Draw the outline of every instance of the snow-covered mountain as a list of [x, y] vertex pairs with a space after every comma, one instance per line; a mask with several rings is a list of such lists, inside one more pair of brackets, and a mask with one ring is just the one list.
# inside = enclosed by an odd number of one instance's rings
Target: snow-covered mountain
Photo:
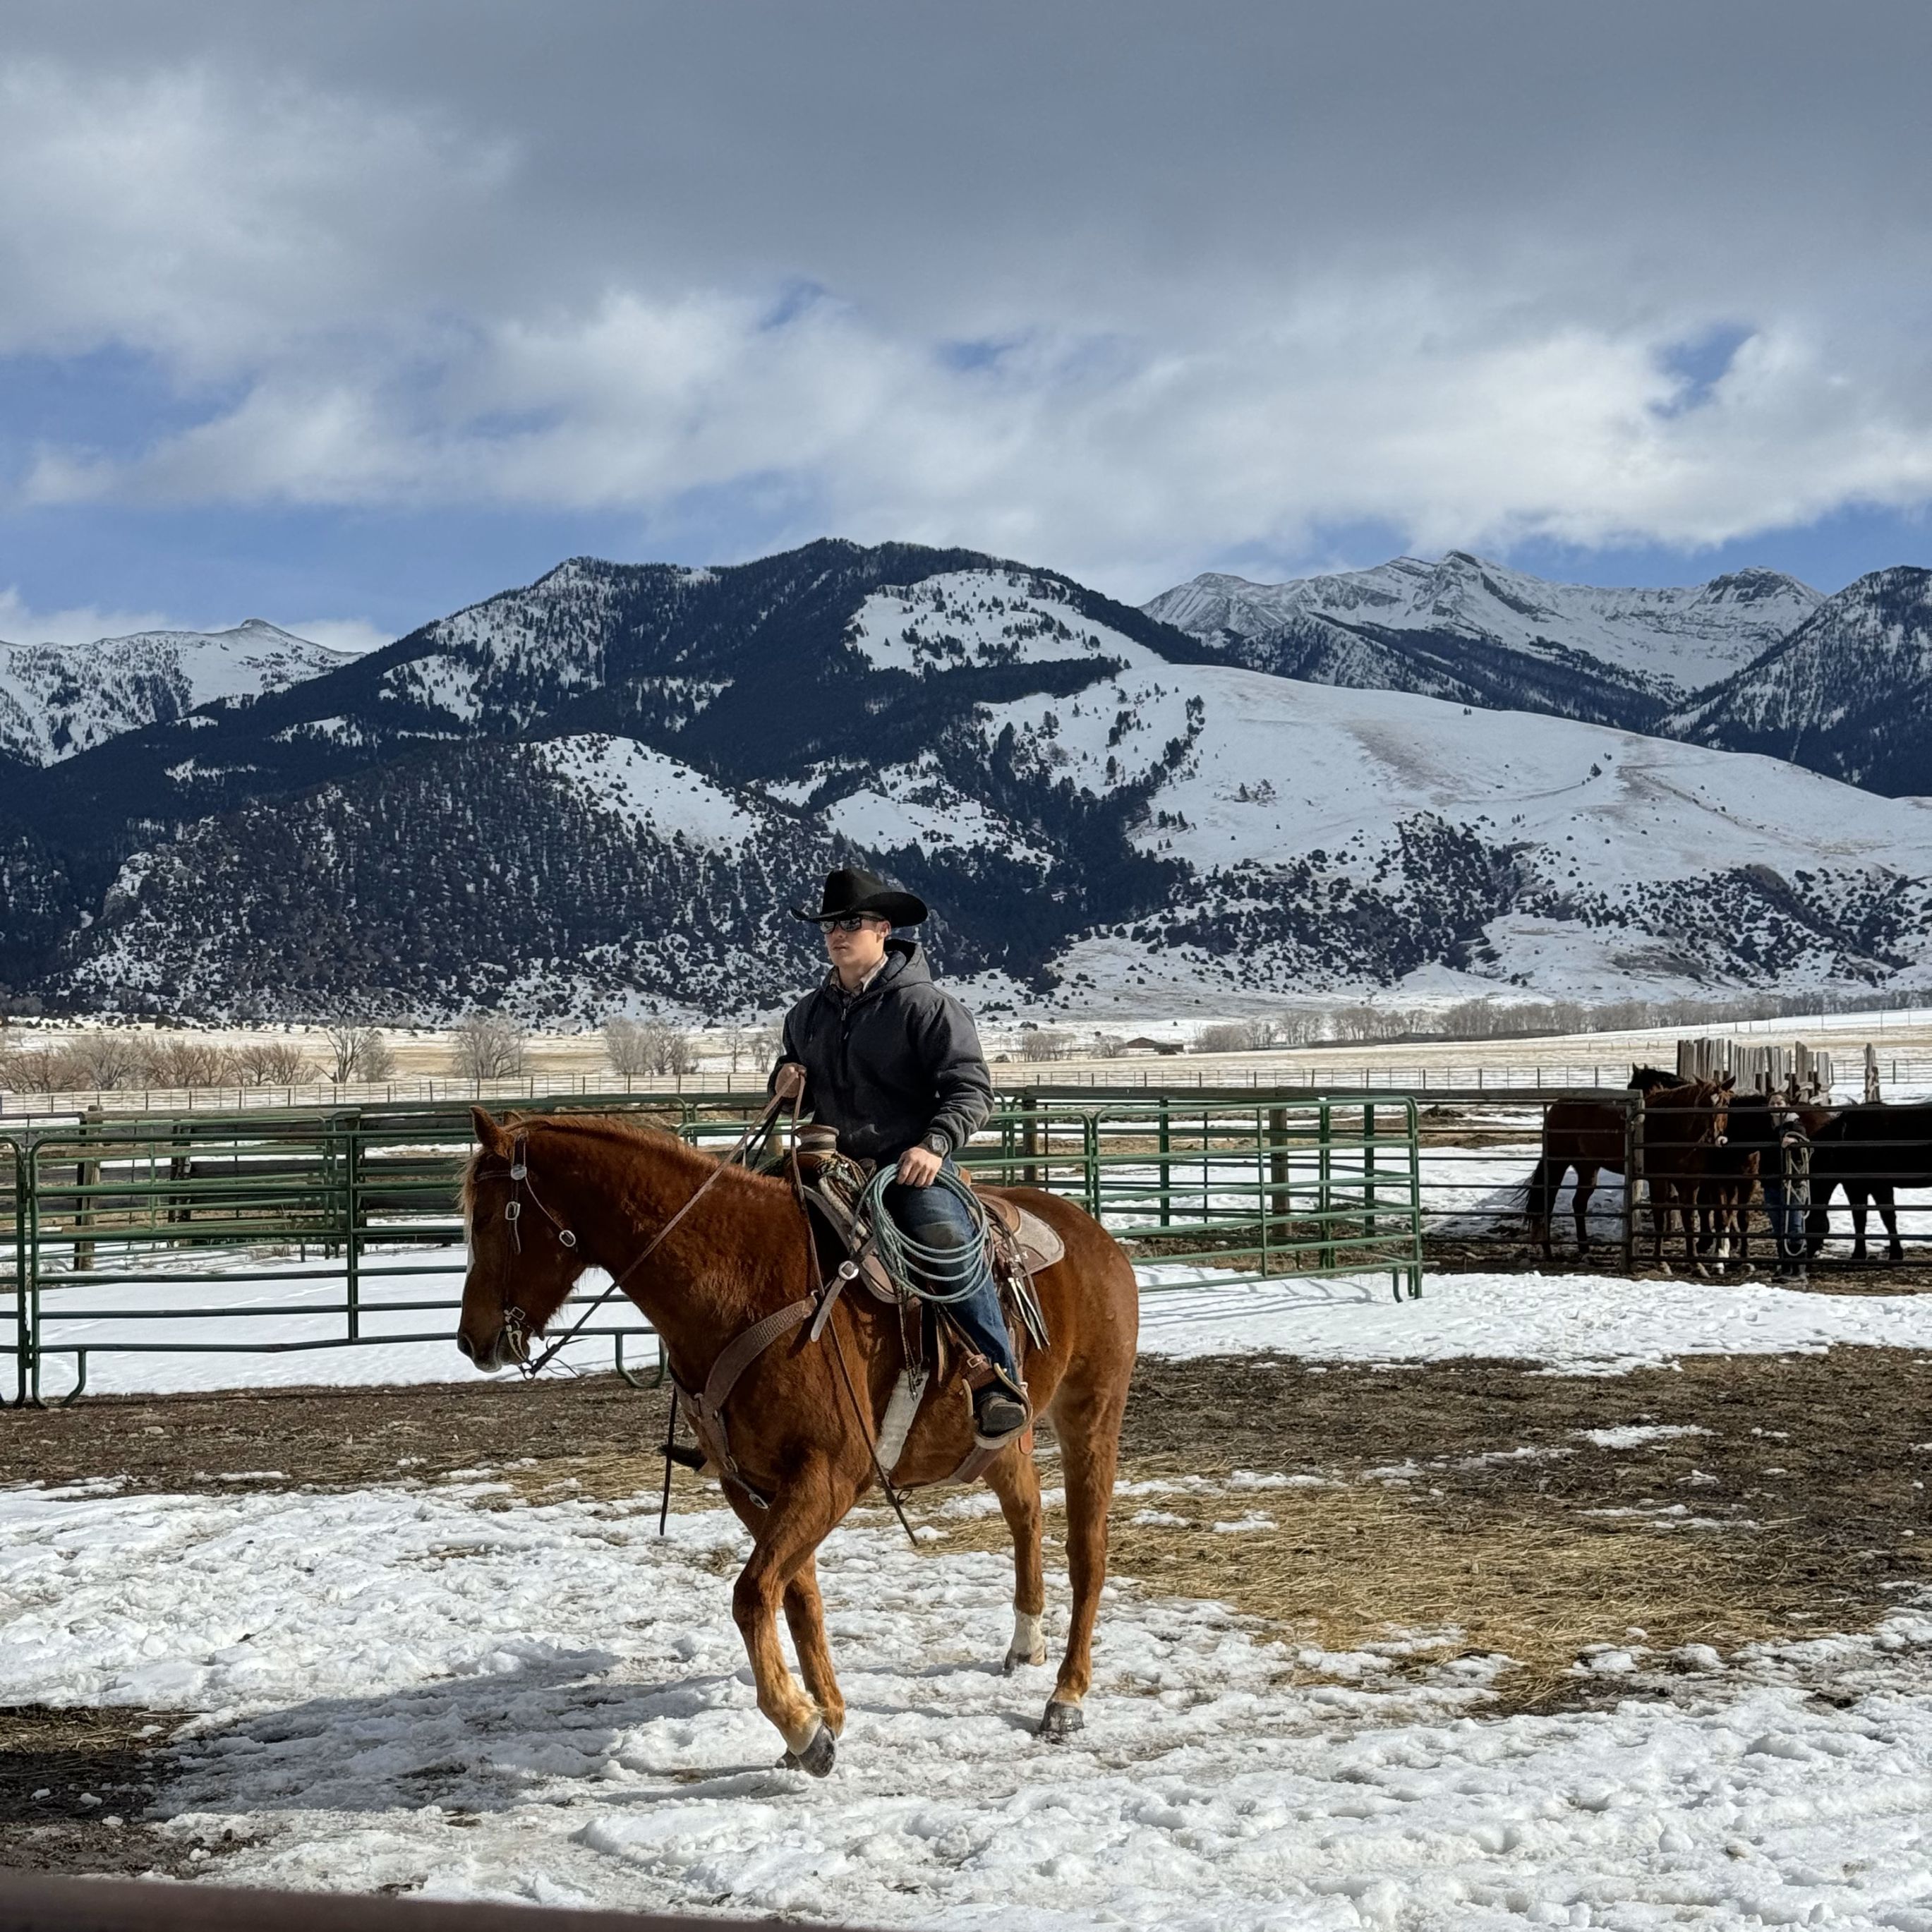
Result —
[[0, 753], [32, 766], [54, 764], [124, 732], [178, 718], [212, 701], [254, 697], [320, 675], [351, 662], [350, 655], [325, 648], [257, 619], [215, 632], [154, 631], [70, 646], [0, 643]]
[[1669, 706], [1742, 668], [1811, 616], [1820, 595], [1790, 577], [1764, 569], [1733, 573], [1692, 587], [1612, 590], [1554, 584], [1454, 550], [1436, 564], [1404, 556], [1372, 568], [1265, 585], [1212, 573], [1163, 592], [1144, 607], [1148, 614], [1212, 644], [1233, 662], [1308, 681], [1382, 688], [1648, 726]]
[[1300, 682], [1225, 662], [1214, 646], [1050, 572], [965, 553], [828, 543], [714, 572], [576, 562], [305, 685], [112, 742], [49, 770], [0, 833], [4, 976], [58, 1000], [142, 1010], [290, 1013], [357, 990], [396, 1016], [435, 1017], [482, 1000], [580, 1019], [626, 1002], [713, 1015], [770, 1008], [813, 975], [813, 934], [787, 914], [826, 865], [857, 858], [898, 878], [940, 909], [926, 934], [942, 967], [989, 1001], [1058, 994], [1132, 1015], [1208, 987], [1221, 1007], [1409, 982], [1598, 995], [1723, 985], [1932, 982], [1932, 804], [1880, 797], [1782, 763], [1579, 722], [1400, 692]]
[[1665, 721], [1663, 729], [1700, 744], [1769, 754], [1889, 795], [1932, 794], [1932, 570], [1900, 566], [1870, 573], [1824, 602], [1804, 625], [1738, 674], [1705, 692]]

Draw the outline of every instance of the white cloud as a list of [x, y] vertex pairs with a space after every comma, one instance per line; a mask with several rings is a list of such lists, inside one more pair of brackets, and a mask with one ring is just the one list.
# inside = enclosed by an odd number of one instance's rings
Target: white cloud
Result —
[[181, 628], [158, 613], [106, 610], [89, 607], [38, 612], [28, 608], [14, 586], [0, 590], [0, 640], [16, 644], [72, 645], [152, 630]]
[[[1680, 22], [1660, 64], [1634, 11], [1622, 37], [1534, 8], [1536, 34], [1398, 8], [1407, 60], [1384, 60], [1390, 20], [1286, 27], [1273, 9], [1220, 8], [1216, 34], [1171, 32], [1150, 12], [1103, 45], [1089, 9], [1002, 16], [1012, 44], [912, 9], [874, 38], [772, 10], [752, 35], [670, 13], [588, 12], [598, 31], [546, 44], [542, 70], [487, 15], [457, 44], [260, 45], [265, 16], [224, 10], [184, 64], [45, 50], [1, 74], [0, 352], [128, 346], [157, 359], [198, 413], [112, 457], [79, 439], [40, 446], [16, 482], [25, 501], [622, 508], [668, 520], [693, 492], [740, 492], [796, 534], [967, 542], [1058, 563], [1129, 592], [1152, 590], [1210, 554], [1305, 552], [1337, 524], [1390, 525], [1418, 549], [1516, 542], [1714, 543], [1861, 504], [1904, 506], [1932, 498], [1932, 368], [1917, 280], [1932, 234], [1918, 178], [1911, 71], [1850, 29], [1818, 46], [1801, 13], [1748, 9], [1754, 33]], [[1744, 339], [1708, 387], [1675, 373], [1677, 349], [1722, 326]], [[1804, 116], [1767, 111], [1796, 87]]]

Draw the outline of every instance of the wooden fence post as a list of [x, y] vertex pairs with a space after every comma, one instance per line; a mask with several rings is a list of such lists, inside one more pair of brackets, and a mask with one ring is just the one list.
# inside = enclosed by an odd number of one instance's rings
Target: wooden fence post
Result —
[[[76, 1187], [83, 1191], [77, 1194], [74, 1224], [76, 1230], [95, 1226], [96, 1210], [93, 1201], [83, 1190], [98, 1185], [101, 1166], [98, 1156], [92, 1160], [83, 1158], [76, 1165]], [[75, 1273], [92, 1271], [95, 1261], [95, 1244], [92, 1239], [76, 1238], [72, 1252], [72, 1268]], [[98, 1103], [87, 1107], [81, 1117], [85, 1127], [89, 1129], [104, 1124], [104, 1109]]]

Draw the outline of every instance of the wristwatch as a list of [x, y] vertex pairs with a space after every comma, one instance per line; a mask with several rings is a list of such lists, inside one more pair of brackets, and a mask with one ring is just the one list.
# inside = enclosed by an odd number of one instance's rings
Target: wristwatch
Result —
[[935, 1131], [928, 1134], [920, 1144], [943, 1159], [950, 1156], [952, 1150], [950, 1138], [942, 1132]]

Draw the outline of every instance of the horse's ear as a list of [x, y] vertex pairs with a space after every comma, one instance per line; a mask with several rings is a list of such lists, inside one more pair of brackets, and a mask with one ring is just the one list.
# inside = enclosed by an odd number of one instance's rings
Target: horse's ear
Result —
[[506, 1129], [481, 1106], [472, 1108], [472, 1126], [477, 1141], [484, 1153], [499, 1156], [507, 1156], [512, 1146], [512, 1137]]
[[1736, 1076], [1734, 1072], [1726, 1072], [1718, 1083], [1721, 1090], [1729, 1092], [1735, 1088]]

